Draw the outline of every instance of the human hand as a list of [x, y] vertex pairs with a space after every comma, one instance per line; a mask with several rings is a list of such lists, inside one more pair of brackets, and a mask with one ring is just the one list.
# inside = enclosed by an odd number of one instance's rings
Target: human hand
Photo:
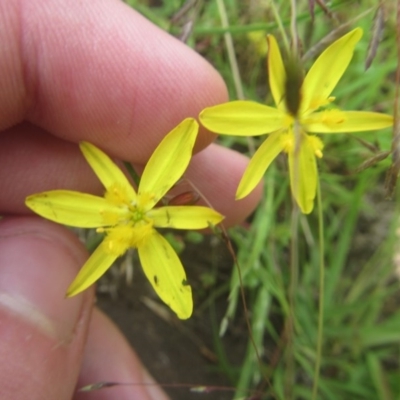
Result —
[[[85, 140], [95, 144], [112, 156], [143, 166], [162, 137], [186, 117], [196, 117], [201, 109], [227, 100], [226, 89], [220, 77], [206, 62], [180, 42], [161, 31], [118, 0], [100, 0], [93, 2], [50, 0], [13, 2], [2, 0], [0, 15], [0, 73], [2, 85], [0, 92], [0, 188], [0, 214], [6, 216], [0, 223], [0, 378], [1, 399], [142, 399], [163, 399], [161, 391], [155, 386], [127, 386], [91, 393], [75, 393], [76, 388], [99, 381], [146, 382], [150, 379], [118, 329], [100, 311], [93, 307], [94, 293], [92, 288], [73, 298], [64, 299], [65, 291], [86, 259], [87, 252], [75, 236], [65, 228], [29, 215], [24, 205], [24, 198], [30, 194], [53, 189], [67, 189], [101, 194], [101, 185], [82, 156], [76, 143]], [[225, 225], [231, 225], [242, 220], [255, 206], [260, 196], [260, 188], [239, 203], [234, 200], [236, 188], [247, 162], [244, 156], [210, 143], [214, 136], [201, 129], [196, 151], [210, 146], [194, 157], [186, 175], [217, 210], [226, 216]]]

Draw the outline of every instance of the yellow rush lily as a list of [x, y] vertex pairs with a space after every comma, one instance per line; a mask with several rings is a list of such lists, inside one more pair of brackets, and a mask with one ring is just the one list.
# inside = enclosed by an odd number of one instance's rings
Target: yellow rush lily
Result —
[[161, 142], [150, 158], [143, 172], [137, 192], [124, 174], [107, 155], [90, 143], [82, 142], [79, 147], [87, 161], [105, 187], [104, 197], [72, 191], [58, 190], [31, 195], [26, 200], [26, 205], [36, 213], [48, 219], [66, 225], [83, 228], [97, 228], [97, 232], [105, 232], [105, 238], [92, 254], [68, 289], [67, 296], [73, 296], [84, 290], [100, 278], [118, 257], [122, 255], [130, 248], [137, 248], [142, 267], [149, 281], [161, 299], [182, 319], [191, 317], [193, 306], [191, 288], [187, 282], [185, 272], [179, 258], [167, 240], [153, 228], [200, 229], [220, 223], [224, 216], [207, 207], [197, 206], [157, 206], [160, 200], [182, 176], [190, 161], [198, 130], [198, 124], [194, 119], [188, 118], [171, 131]]
[[362, 36], [362, 29], [356, 28], [333, 43], [320, 55], [307, 74], [299, 87], [298, 99], [299, 103], [294, 113], [288, 101], [285, 88], [289, 81], [276, 40], [273, 36], [268, 35], [268, 66], [270, 87], [276, 108], [250, 101], [234, 101], [204, 109], [199, 116], [201, 123], [210, 130], [222, 134], [245, 136], [269, 134], [253, 156], [242, 178], [236, 193], [236, 199], [243, 198], [251, 192], [259, 182], [270, 164], [281, 151], [288, 153], [290, 178], [292, 194], [303, 213], [307, 214], [312, 211], [316, 193], [318, 176], [316, 161], [316, 157], [321, 158], [323, 145], [318, 137], [307, 133], [317, 133], [326, 134], [365, 131], [386, 128], [393, 124], [392, 116], [375, 112], [343, 111], [335, 108], [317, 111], [320, 107], [328, 105], [335, 99], [330, 95], [351, 61], [355, 46]]

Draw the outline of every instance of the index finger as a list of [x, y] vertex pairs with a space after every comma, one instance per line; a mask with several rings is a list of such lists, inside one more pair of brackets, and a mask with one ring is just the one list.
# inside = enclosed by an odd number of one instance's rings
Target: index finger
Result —
[[[0, 92], [0, 130], [4, 129], [26, 120], [63, 139], [75, 142], [85, 140], [100, 146], [114, 156], [138, 163], [144, 163], [164, 135], [184, 118], [191, 116], [196, 117], [203, 107], [226, 101], [226, 88], [218, 73], [198, 55], [176, 39], [159, 29], [122, 2], [111, 0], [99, 0], [95, 2], [68, 2], [57, 0], [44, 0], [28, 2], [4, 2], [4, 9], [0, 16], [0, 40], [7, 45], [0, 48], [0, 70], [3, 86]], [[205, 131], [200, 131], [197, 149], [204, 147], [211, 141], [213, 136]]]

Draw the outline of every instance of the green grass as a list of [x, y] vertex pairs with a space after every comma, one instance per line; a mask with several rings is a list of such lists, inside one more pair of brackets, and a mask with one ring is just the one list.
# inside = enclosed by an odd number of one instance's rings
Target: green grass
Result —
[[[320, 256], [319, 217], [317, 209], [309, 216], [300, 216], [297, 231], [293, 231], [292, 210], [285, 157], [280, 157], [268, 170], [265, 176], [265, 195], [251, 221], [249, 229], [238, 227], [231, 230], [230, 234], [237, 247], [237, 264], [241, 267], [242, 282], [235, 267], [232, 271], [226, 317], [220, 322], [222, 334], [243, 310], [240, 294], [241, 284], [246, 292], [253, 340], [249, 342], [241, 368], [235, 370], [223, 356], [223, 366], [237, 387], [236, 399], [244, 398], [247, 390], [261, 390], [265, 399], [372, 399], [392, 400], [400, 399], [400, 290], [393, 260], [400, 240], [394, 232], [398, 229], [396, 204], [385, 200], [383, 185], [386, 170], [390, 165], [389, 158], [359, 173], [354, 172], [366, 160], [375, 155], [353, 137], [346, 135], [324, 135], [324, 157], [319, 163], [322, 204], [325, 275], [323, 293], [320, 280], [321, 266]], [[261, 30], [275, 35], [282, 47], [281, 28], [290, 36], [290, 2], [284, 0], [247, 2], [236, 0], [223, 0], [230, 27], [222, 26], [218, 1], [198, 2], [198, 7], [188, 13], [188, 18], [197, 18], [188, 44], [199, 51], [220, 71], [226, 82], [232, 99], [238, 97], [238, 86], [242, 88], [246, 98], [273, 104], [266, 81], [265, 56], [249, 38], [247, 33]], [[394, 3], [387, 1], [386, 30], [375, 60], [367, 72], [364, 68], [374, 11], [350, 25], [364, 28], [364, 35], [357, 47], [353, 60], [334, 92], [339, 108], [351, 110], [376, 110], [392, 113], [395, 89], [394, 76], [396, 68]], [[375, 1], [336, 1], [331, 2], [330, 8], [338, 18], [334, 22], [317, 7], [313, 24], [305, 1], [298, 1], [297, 28], [305, 50], [336, 28], [338, 23], [350, 22], [375, 5]], [[129, 0], [130, 4], [155, 23], [177, 35], [181, 29], [170, 22], [170, 17], [183, 5], [183, 1], [160, 1], [158, 7], [151, 7], [147, 1]], [[381, 150], [390, 150], [391, 132], [387, 130], [352, 135], [377, 145]], [[319, 379], [315, 384], [316, 372], [319, 311], [320, 298], [324, 299], [322, 348]], [[232, 73], [233, 65], [226, 50], [224, 36], [231, 35], [240, 75]], [[219, 142], [225, 145], [246, 150], [248, 142], [240, 138], [224, 137]], [[293, 250], [297, 255], [298, 265], [293, 264]], [[255, 347], [261, 357], [261, 363], [257, 360]], [[298, 242], [293, 249], [294, 237]], [[313, 391], [314, 382], [318, 391]]]

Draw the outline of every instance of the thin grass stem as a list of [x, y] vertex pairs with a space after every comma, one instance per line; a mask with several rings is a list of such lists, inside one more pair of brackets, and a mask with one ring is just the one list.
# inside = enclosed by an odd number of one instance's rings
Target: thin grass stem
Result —
[[[237, 98], [242, 100], [245, 98], [244, 94], [243, 87], [237, 60], [236, 57], [231, 33], [227, 30], [224, 34], [224, 38], [227, 49], [230, 67], [231, 67], [234, 83]], [[229, 27], [229, 23], [227, 14], [224, 2], [224, 0], [217, 0], [217, 3], [222, 25], [222, 27], [227, 29]]]
[[291, 0], [291, 21], [290, 26], [291, 30], [292, 44], [293, 54], [296, 59], [298, 56], [298, 45], [297, 24], [297, 5], [296, 7], [297, 0]]
[[282, 39], [283, 39], [285, 48], [286, 48], [287, 54], [289, 54], [290, 50], [289, 42], [287, 36], [284, 25], [284, 23], [277, 9], [274, 1], [270, 1], [270, 5], [276, 21], [276, 23], [281, 33]]

